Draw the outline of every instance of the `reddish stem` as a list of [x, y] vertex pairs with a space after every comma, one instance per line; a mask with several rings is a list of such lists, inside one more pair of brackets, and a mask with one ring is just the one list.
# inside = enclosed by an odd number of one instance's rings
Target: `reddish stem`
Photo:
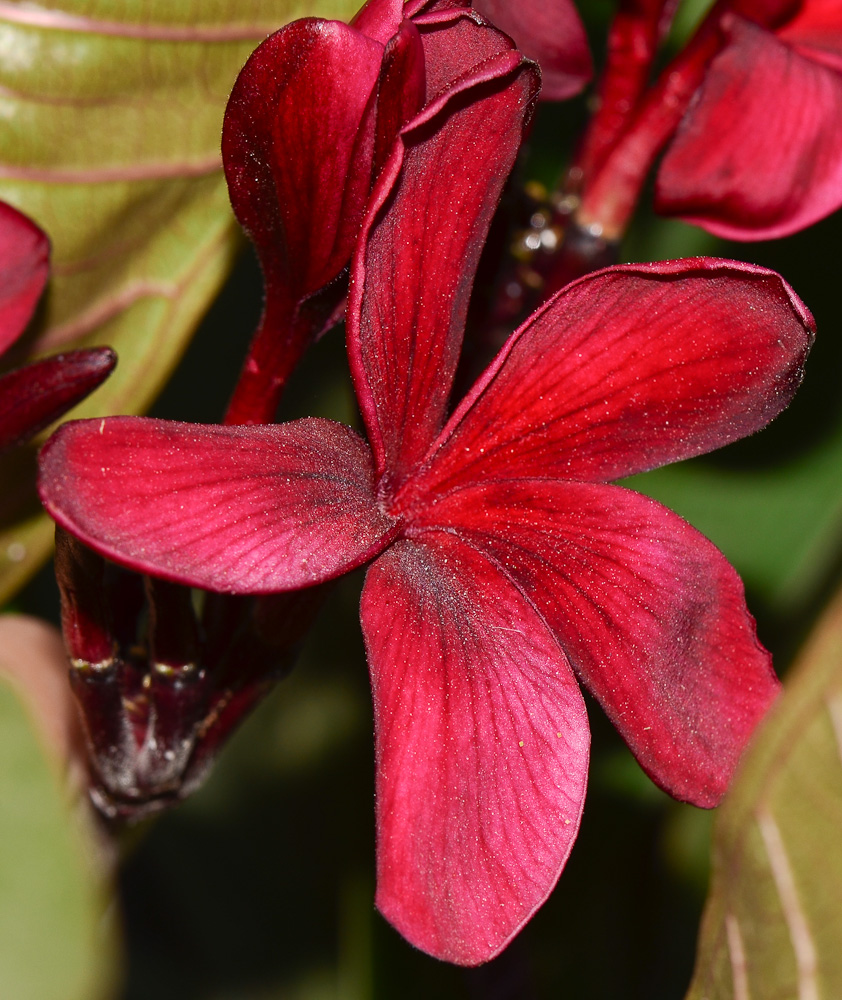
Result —
[[676, 129], [698, 87], [702, 82], [709, 63], [721, 48], [723, 41], [720, 25], [721, 14], [730, 7], [730, 0], [719, 0], [683, 51], [668, 65], [655, 84], [642, 99], [632, 120], [583, 190], [576, 218], [582, 228], [610, 240], [617, 240], [622, 237], [636, 206], [645, 180], [656, 158]]
[[573, 165], [568, 175], [570, 182], [579, 185], [597, 169], [624, 130], [638, 106], [650, 78], [658, 46], [670, 24], [678, 0], [622, 0], [609, 29], [606, 60], [599, 87], [598, 107], [590, 121]]

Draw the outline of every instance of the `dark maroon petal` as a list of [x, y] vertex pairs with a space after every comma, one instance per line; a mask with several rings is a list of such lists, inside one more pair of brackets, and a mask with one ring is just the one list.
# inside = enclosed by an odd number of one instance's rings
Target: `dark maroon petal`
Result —
[[469, 487], [444, 497], [416, 520], [448, 528], [488, 553], [534, 604], [556, 636], [578, 676], [599, 701], [652, 780], [676, 797], [703, 806], [714, 806], [724, 794], [743, 749], [779, 689], [768, 653], [759, 645], [739, 577], [719, 551], [685, 521], [653, 501], [620, 487], [541, 480], [520, 480]]
[[728, 44], [711, 65], [697, 100], [685, 116], [658, 172], [656, 210], [679, 216], [725, 238], [749, 240], [783, 237], [810, 225], [842, 206], [842, 87], [842, 72], [805, 56], [777, 39], [772, 33], [739, 18], [731, 20]]
[[418, 540], [398, 542], [376, 561], [368, 573], [362, 600], [362, 618], [372, 678], [376, 733], [378, 864], [377, 906], [414, 945], [439, 958], [466, 965], [482, 963], [499, 952], [545, 900], [561, 872], [578, 830], [586, 783], [589, 735], [583, 700], [563, 654], [536, 612], [486, 557], [446, 533], [430, 532]]
[[223, 128], [222, 153], [233, 209], [257, 250], [264, 274], [266, 293], [264, 314], [227, 419], [231, 422], [266, 422], [272, 419], [279, 391], [273, 380], [282, 382], [311, 339], [320, 331], [334, 303], [328, 303], [312, 316], [300, 314], [301, 304], [335, 279], [348, 263], [370, 191], [375, 132], [375, 92], [384, 46], [340, 22], [306, 19], [290, 23], [259, 46], [240, 73], [227, 106]]
[[28, 218], [7, 204], [0, 202], [0, 353], [4, 352], [20, 335], [30, 319], [47, 280], [49, 268], [49, 242], [45, 234]]
[[362, 440], [348, 428], [322, 419], [307, 419], [288, 424], [253, 427], [185, 424], [159, 420], [120, 417], [66, 423], [42, 449], [40, 489], [43, 502], [56, 521], [90, 547], [130, 568], [205, 589], [245, 593], [263, 593], [304, 587], [336, 576], [376, 555], [395, 532], [395, 521], [381, 513], [375, 501], [370, 453]]
[[418, 30], [410, 21], [404, 21], [386, 46], [382, 66], [378, 96], [376, 134], [373, 172], [375, 177], [386, 161], [400, 129], [418, 113], [425, 101], [425, 75], [424, 50]]
[[474, 13], [462, 5], [439, 10], [426, 8], [413, 18], [421, 36], [426, 60], [426, 103], [432, 103], [454, 86], [464, 87], [466, 77], [476, 74], [484, 75], [486, 62], [514, 49], [514, 44], [506, 35], [486, 23]]
[[405, 129], [376, 187], [364, 234], [354, 258], [348, 316], [348, 346], [357, 393], [373, 446], [378, 474], [387, 469], [396, 481], [419, 460], [440, 428], [463, 335], [466, 309], [479, 254], [503, 184], [513, 162], [537, 86], [535, 70], [510, 49], [485, 64], [481, 73], [472, 74], [427, 109]]
[[0, 452], [24, 442], [64, 414], [94, 390], [112, 371], [118, 359], [109, 347], [75, 351], [47, 358], [12, 371], [0, 377]]
[[801, 380], [803, 363], [812, 340], [813, 319], [786, 283], [773, 272], [750, 264], [703, 259], [616, 266], [583, 278], [562, 290], [515, 333], [454, 415], [442, 435], [443, 445], [426, 472], [406, 489], [413, 494], [488, 478], [533, 476], [594, 481], [608, 481], [709, 451], [760, 429], [786, 407]]
[[593, 67], [585, 31], [574, 4], [568, 0], [475, 0], [474, 7], [495, 25], [512, 37], [520, 50], [528, 57], [540, 63], [542, 77], [542, 99], [562, 100], [577, 94], [592, 77]]

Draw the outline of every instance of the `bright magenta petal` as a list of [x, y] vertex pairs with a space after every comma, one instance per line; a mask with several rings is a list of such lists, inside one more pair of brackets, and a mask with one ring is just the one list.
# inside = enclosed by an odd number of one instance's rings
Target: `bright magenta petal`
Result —
[[110, 374], [116, 363], [116, 354], [108, 348], [75, 351], [47, 358], [12, 371], [0, 377], [0, 451], [25, 441], [68, 411], [91, 392]]
[[449, 528], [490, 554], [536, 607], [558, 639], [579, 677], [595, 696], [653, 781], [678, 798], [704, 806], [716, 805], [726, 789], [744, 747], [779, 689], [768, 652], [757, 641], [754, 622], [746, 607], [742, 583], [733, 568], [707, 539], [669, 510], [647, 498], [615, 486], [533, 480], [470, 487], [451, 494], [429, 509], [428, 522]]
[[613, 267], [565, 287], [515, 333], [443, 431], [441, 448], [425, 474], [406, 488], [412, 495], [487, 478], [534, 476], [592, 481], [608, 481], [709, 451], [760, 429], [787, 405], [801, 380], [803, 362], [812, 340], [812, 318], [785, 282], [772, 271], [738, 262], [700, 259]]
[[729, 43], [711, 65], [698, 98], [685, 117], [658, 171], [656, 208], [661, 212], [681, 217], [725, 238], [749, 240], [783, 237], [804, 228], [841, 207], [842, 198], [842, 72], [803, 55], [757, 25], [735, 18], [731, 26]]
[[368, 574], [362, 598], [362, 618], [373, 684], [376, 734], [378, 857], [377, 906], [405, 937], [428, 953], [451, 962], [475, 966], [498, 953], [545, 900], [561, 872], [578, 829], [586, 785], [589, 736], [583, 700], [562, 651], [531, 606], [485, 557], [447, 534], [432, 532], [417, 540], [398, 542], [374, 563]]
[[475, 0], [474, 7], [499, 28], [511, 36], [524, 54], [540, 64], [542, 75], [542, 99], [563, 100], [579, 93], [592, 76], [593, 67], [585, 31], [574, 4], [567, 0]]
[[842, 7], [837, 0], [803, 0], [795, 16], [776, 31], [777, 38], [793, 46], [807, 56], [842, 71]]
[[121, 417], [66, 423], [42, 449], [40, 490], [45, 506], [57, 522], [100, 553], [136, 570], [207, 589], [240, 593], [273, 592], [307, 586], [333, 577], [375, 556], [395, 533], [395, 522], [380, 512], [375, 502], [370, 452], [358, 436], [344, 426], [320, 419], [307, 419], [288, 424], [252, 427], [182, 424], [168, 421]]
[[353, 28], [385, 45], [393, 35], [397, 33], [403, 17], [403, 0], [369, 0], [358, 12], [351, 23]]
[[49, 263], [49, 242], [44, 233], [28, 218], [7, 204], [0, 202], [0, 353], [4, 352], [20, 335], [31, 317], [48, 277]]
[[375, 189], [365, 232], [353, 263], [348, 313], [349, 354], [358, 395], [380, 474], [387, 468], [396, 481], [420, 459], [441, 427], [461, 343], [468, 300], [479, 254], [503, 184], [514, 161], [537, 86], [536, 72], [509, 48], [429, 107], [406, 128]]

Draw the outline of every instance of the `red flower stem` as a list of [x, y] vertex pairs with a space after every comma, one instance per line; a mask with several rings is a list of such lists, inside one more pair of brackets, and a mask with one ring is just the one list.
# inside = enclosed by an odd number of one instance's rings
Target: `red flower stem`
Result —
[[721, 29], [722, 17], [734, 7], [733, 0], [718, 0], [701, 24], [688, 44], [666, 68], [655, 83], [639, 102], [636, 111], [594, 172], [582, 182], [575, 175], [571, 183], [581, 183], [580, 202], [575, 212], [575, 222], [583, 229], [609, 240], [621, 240], [636, 207], [645, 180], [656, 158], [673, 134], [703, 79], [709, 63], [722, 47], [724, 39]]
[[568, 183], [579, 185], [598, 167], [625, 129], [630, 118], [637, 109], [650, 78], [659, 43], [671, 20], [677, 0], [621, 0], [608, 34], [606, 62], [599, 85], [598, 106], [588, 125], [574, 162], [568, 174]]
[[223, 421], [226, 424], [260, 424], [273, 422], [278, 404], [288, 379], [311, 339], [311, 328], [290, 303], [276, 304], [267, 301], [267, 305], [249, 348], [247, 356]]

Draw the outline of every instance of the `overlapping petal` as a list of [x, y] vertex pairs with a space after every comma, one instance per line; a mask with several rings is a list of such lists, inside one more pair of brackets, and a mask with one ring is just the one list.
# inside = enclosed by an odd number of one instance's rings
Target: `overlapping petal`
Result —
[[708, 258], [650, 264], [619, 266], [594, 274], [564, 288], [516, 332], [453, 416], [426, 471], [407, 487], [407, 499], [489, 477], [550, 477], [591, 481], [608, 481], [712, 450], [756, 431], [784, 409], [801, 381], [803, 362], [812, 341], [813, 319], [786, 283], [773, 272], [751, 265]]
[[502, 40], [500, 53], [455, 84], [406, 128], [373, 194], [372, 205], [354, 262], [348, 312], [349, 356], [358, 396], [380, 475], [387, 467], [392, 480], [399, 481], [422, 456], [441, 427], [464, 330], [465, 314], [479, 255], [503, 184], [514, 161], [537, 88], [537, 72]]
[[[817, 48], [812, 23], [793, 25], [790, 44], [771, 31], [735, 16], [729, 21], [727, 45], [711, 64], [695, 104], [688, 111], [662, 163], [657, 177], [656, 206], [661, 213], [678, 215], [724, 237], [734, 239], [769, 239], [788, 235], [814, 223], [842, 206], [842, 132], [837, 125], [842, 118], [842, 53], [834, 49], [832, 35], [823, 52]], [[836, 8], [837, 34], [842, 19]]]
[[14, 370], [0, 377], [0, 452], [27, 440], [66, 412], [84, 398], [108, 376], [116, 364], [116, 355], [108, 348], [75, 351], [50, 357]]
[[375, 501], [371, 456], [364, 442], [348, 428], [322, 419], [306, 419], [287, 424], [255, 427], [183, 424], [169, 421], [119, 417], [66, 424], [52, 437], [42, 452], [40, 492], [45, 506], [57, 522], [96, 551], [136, 570], [205, 589], [243, 593], [276, 592], [311, 585], [341, 574], [376, 555], [396, 533], [396, 522], [381, 512]]
[[421, 522], [445, 527], [485, 551], [536, 607], [562, 646], [578, 676], [598, 700], [652, 779], [676, 797], [703, 806], [714, 806], [723, 795], [747, 741], [779, 689], [769, 654], [759, 645], [738, 574], [712, 544], [678, 516], [652, 500], [616, 486], [536, 480], [504, 480], [455, 491], [419, 515]]
[[253, 54], [237, 79], [226, 112], [223, 135], [223, 157], [234, 211], [258, 249], [268, 281], [283, 277], [297, 301], [329, 283], [346, 263], [369, 195], [374, 134], [373, 95], [380, 71], [384, 46], [342, 23], [310, 18], [291, 23], [265, 41]]
[[414, 944], [437, 957], [467, 965], [483, 962], [499, 952], [545, 899], [558, 877], [577, 833], [585, 790], [589, 737], [584, 703], [563, 653], [531, 605], [485, 556], [448, 534], [431, 532], [391, 547], [370, 569], [362, 597], [362, 618], [371, 672], [375, 707], [377, 770], [378, 867], [377, 904], [386, 917]]
[[328, 318], [342, 292], [316, 304], [310, 299], [332, 282], [347, 265], [371, 187], [376, 128], [376, 90], [384, 49], [382, 44], [343, 23], [310, 18], [288, 24], [257, 48], [239, 75], [226, 110], [222, 139], [223, 159], [233, 210], [257, 249], [266, 288], [263, 316], [226, 419], [231, 423], [258, 423], [272, 420], [281, 388], [297, 360]]
[[475, 8], [497, 26], [511, 36], [524, 54], [540, 64], [542, 75], [542, 99], [564, 100], [580, 92], [592, 76], [593, 68], [586, 33], [572, 0], [475, 0]]
[[0, 202], [0, 353], [4, 352], [20, 335], [30, 319], [47, 280], [49, 268], [49, 242], [45, 234], [30, 219], [7, 204]]

